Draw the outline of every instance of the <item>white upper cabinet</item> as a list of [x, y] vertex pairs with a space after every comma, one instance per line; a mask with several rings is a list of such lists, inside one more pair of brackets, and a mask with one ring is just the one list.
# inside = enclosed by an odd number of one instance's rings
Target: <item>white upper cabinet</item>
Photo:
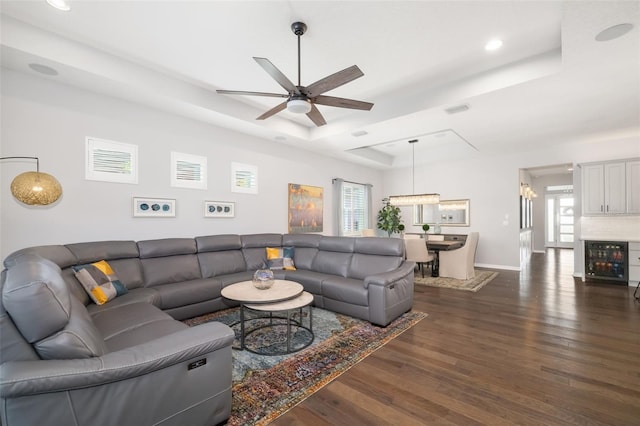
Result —
[[583, 214], [587, 215], [600, 214], [604, 214], [604, 187], [604, 165], [601, 164], [584, 165], [582, 169], [583, 191]]
[[606, 214], [626, 213], [626, 180], [625, 173], [626, 167], [624, 162], [619, 163], [605, 163], [604, 166], [604, 202], [605, 200], [604, 209]]
[[640, 159], [635, 161], [630, 161], [626, 163], [626, 186], [627, 192], [626, 196], [627, 206], [627, 213], [640, 214]]
[[640, 160], [632, 160], [630, 161], [622, 161], [586, 164], [582, 166], [583, 196], [583, 215], [631, 214], [640, 214]]

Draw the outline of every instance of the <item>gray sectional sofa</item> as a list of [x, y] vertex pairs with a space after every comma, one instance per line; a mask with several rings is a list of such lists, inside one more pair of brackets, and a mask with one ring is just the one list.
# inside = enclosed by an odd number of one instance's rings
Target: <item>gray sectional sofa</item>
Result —
[[[254, 234], [250, 235], [221, 235], [141, 241], [109, 241], [33, 247], [20, 250], [7, 257], [1, 281], [2, 299], [0, 311], [0, 419], [4, 426], [48, 424], [99, 425], [105, 424], [214, 425], [228, 418], [231, 406], [231, 348], [233, 333], [229, 327], [215, 322], [188, 328], [180, 320], [234, 306], [220, 295], [224, 286], [251, 279], [254, 271], [267, 266], [266, 247], [293, 247], [296, 270], [275, 270], [276, 278], [300, 282], [314, 297], [314, 305], [385, 326], [413, 306], [413, 262], [405, 262], [403, 242], [399, 239], [330, 237], [313, 234]], [[128, 292], [102, 305], [94, 304], [76, 278], [71, 267], [106, 260]]]

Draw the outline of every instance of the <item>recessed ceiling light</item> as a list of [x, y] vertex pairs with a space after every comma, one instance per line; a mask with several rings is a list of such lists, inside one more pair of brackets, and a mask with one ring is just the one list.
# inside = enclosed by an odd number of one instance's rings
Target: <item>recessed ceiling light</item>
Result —
[[494, 51], [500, 48], [503, 44], [502, 40], [498, 39], [493, 39], [489, 41], [488, 41], [485, 46], [485, 50], [490, 51]]
[[633, 24], [628, 23], [624, 23], [609, 27], [605, 29], [596, 35], [595, 40], [603, 42], [604, 41], [609, 41], [620, 37], [624, 35], [633, 29]]
[[36, 63], [32, 63], [28, 65], [32, 70], [45, 75], [54, 76], [58, 75], [58, 71], [48, 66], [41, 64]]
[[64, 11], [70, 11], [70, 6], [67, 0], [46, 0], [49, 5], [59, 10]]
[[368, 134], [368, 132], [364, 130], [360, 130], [358, 131], [354, 131], [352, 134], [352, 136], [357, 137], [363, 136]]

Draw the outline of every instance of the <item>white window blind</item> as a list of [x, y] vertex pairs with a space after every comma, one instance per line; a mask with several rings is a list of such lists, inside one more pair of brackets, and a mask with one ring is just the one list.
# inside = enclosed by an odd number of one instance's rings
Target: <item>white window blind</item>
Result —
[[138, 182], [138, 147], [135, 145], [87, 137], [85, 147], [86, 158], [85, 171], [85, 179], [90, 180], [137, 184]]
[[206, 157], [187, 154], [175, 152], [171, 152], [171, 186], [176, 187], [199, 189], [207, 189], [207, 159]]
[[237, 163], [232, 163], [231, 192], [241, 193], [258, 194], [258, 171], [256, 166]]
[[365, 185], [361, 184], [344, 182], [342, 192], [343, 216], [343, 235], [355, 235], [360, 234], [362, 230], [369, 228], [368, 219], [369, 215], [368, 213], [367, 193]]

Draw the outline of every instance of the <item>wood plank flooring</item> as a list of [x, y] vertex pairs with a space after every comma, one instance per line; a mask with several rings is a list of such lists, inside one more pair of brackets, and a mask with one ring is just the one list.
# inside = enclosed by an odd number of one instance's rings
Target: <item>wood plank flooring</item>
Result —
[[584, 282], [573, 278], [573, 254], [572, 250], [550, 249], [545, 254], [535, 253], [528, 267], [519, 272], [501, 270], [497, 278], [477, 293], [455, 290], [416, 286], [414, 309], [429, 313], [428, 317], [275, 421], [273, 425], [559, 425], [640, 425], [640, 304], [633, 299], [634, 288], [599, 282]]

